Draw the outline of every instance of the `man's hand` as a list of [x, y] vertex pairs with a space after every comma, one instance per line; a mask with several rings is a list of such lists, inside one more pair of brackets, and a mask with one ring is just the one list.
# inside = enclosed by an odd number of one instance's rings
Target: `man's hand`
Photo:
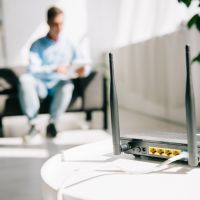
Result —
[[81, 67], [77, 69], [76, 72], [77, 73], [79, 77], [83, 77], [85, 72], [85, 68], [83, 67]]
[[59, 65], [55, 70], [55, 72], [63, 74], [67, 74], [67, 66], [63, 65]]

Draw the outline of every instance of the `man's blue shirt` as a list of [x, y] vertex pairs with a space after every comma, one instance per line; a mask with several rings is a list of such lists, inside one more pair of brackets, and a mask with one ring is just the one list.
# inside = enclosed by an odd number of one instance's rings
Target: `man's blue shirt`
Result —
[[59, 37], [57, 41], [55, 41], [51, 39], [47, 36], [46, 36], [39, 39], [33, 43], [30, 49], [29, 59], [29, 63], [28, 72], [32, 74], [35, 77], [41, 80], [50, 88], [54, 86], [59, 80], [67, 80], [67, 76], [55, 72], [55, 69], [60, 65], [65, 65], [67, 66], [72, 64], [79, 57], [79, 53], [78, 52], [74, 47], [68, 40], [61, 36]]

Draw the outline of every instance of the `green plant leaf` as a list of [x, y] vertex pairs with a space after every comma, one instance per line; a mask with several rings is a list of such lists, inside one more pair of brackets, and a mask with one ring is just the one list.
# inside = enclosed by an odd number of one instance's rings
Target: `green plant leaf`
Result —
[[199, 16], [200, 15], [196, 14], [188, 21], [187, 25], [189, 29], [195, 24], [196, 24], [197, 20], [198, 21]]
[[194, 59], [193, 57], [192, 63], [195, 62], [199, 62], [200, 64], [200, 52]]
[[187, 7], [189, 7], [192, 1], [193, 0], [178, 0], [179, 4], [180, 2], [184, 3]]
[[196, 21], [196, 27], [199, 31], [200, 33], [200, 15], [199, 15]]

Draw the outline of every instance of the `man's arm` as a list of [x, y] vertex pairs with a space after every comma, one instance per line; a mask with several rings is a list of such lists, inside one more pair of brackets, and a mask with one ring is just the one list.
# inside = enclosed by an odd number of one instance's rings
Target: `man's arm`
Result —
[[64, 65], [46, 65], [42, 64], [42, 60], [39, 55], [39, 51], [38, 51], [34, 48], [30, 50], [29, 59], [29, 69], [28, 69], [30, 73], [35, 74], [46, 74], [54, 72], [63, 74], [67, 74], [67, 67]]
[[36, 50], [32, 49], [30, 50], [29, 59], [29, 66], [28, 71], [33, 74], [46, 74], [51, 73], [56, 70], [57, 66], [53, 65], [42, 65], [42, 61], [40, 57], [38, 52]]

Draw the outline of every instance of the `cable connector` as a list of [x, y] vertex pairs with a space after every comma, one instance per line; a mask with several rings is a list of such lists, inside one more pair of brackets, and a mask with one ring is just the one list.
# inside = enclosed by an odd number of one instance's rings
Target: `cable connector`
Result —
[[129, 150], [132, 149], [132, 145], [131, 147], [130, 143], [125, 143], [127, 144], [122, 144], [120, 145], [121, 149], [121, 152], [124, 152]]

